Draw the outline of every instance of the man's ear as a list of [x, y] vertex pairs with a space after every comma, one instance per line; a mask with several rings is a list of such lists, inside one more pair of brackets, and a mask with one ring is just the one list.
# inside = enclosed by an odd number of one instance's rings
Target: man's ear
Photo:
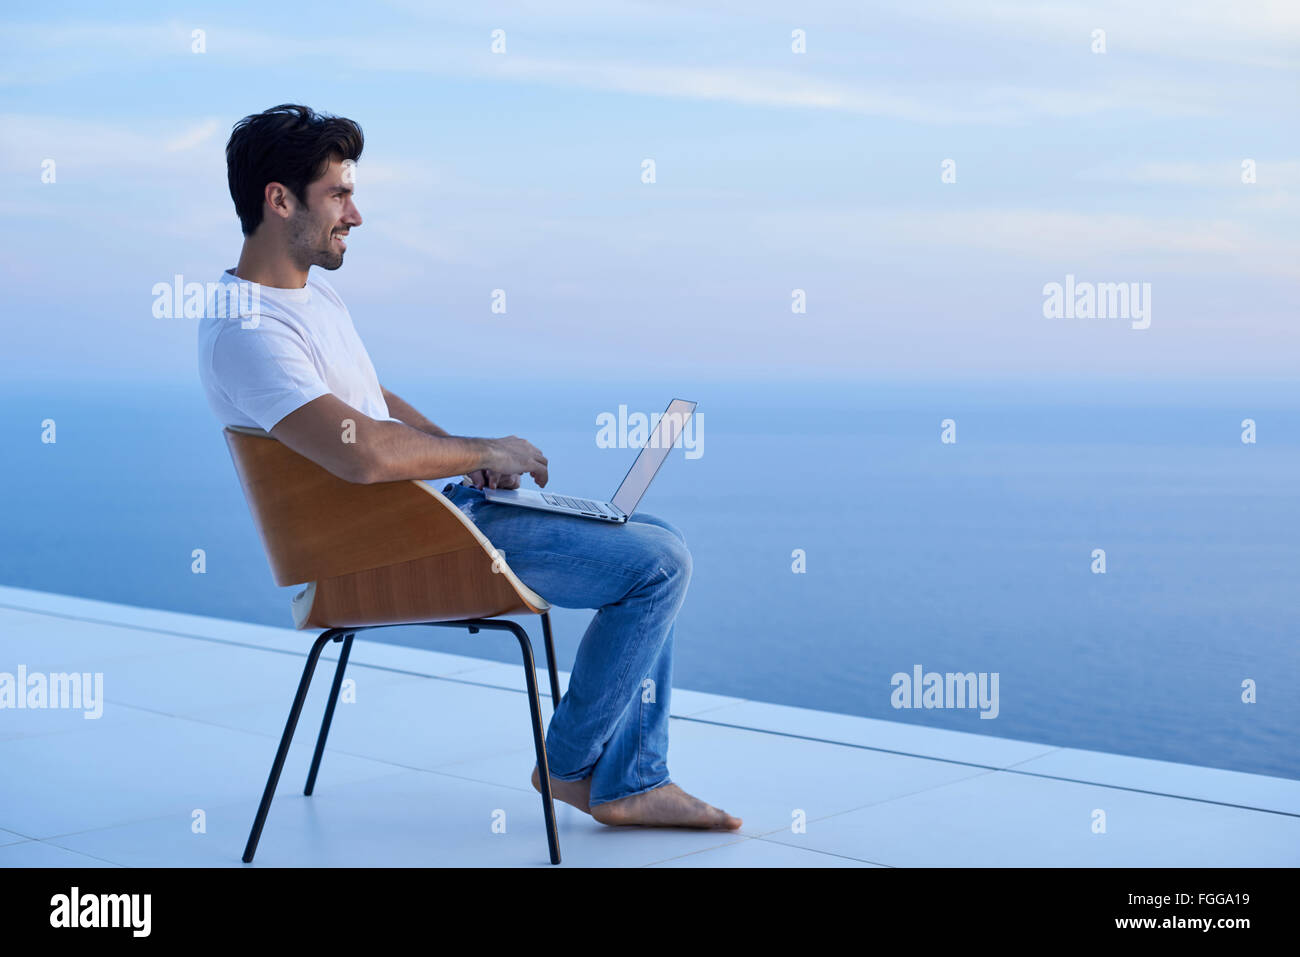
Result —
[[283, 184], [276, 182], [269, 182], [264, 189], [264, 200], [272, 213], [286, 220], [293, 212], [295, 199], [287, 188]]

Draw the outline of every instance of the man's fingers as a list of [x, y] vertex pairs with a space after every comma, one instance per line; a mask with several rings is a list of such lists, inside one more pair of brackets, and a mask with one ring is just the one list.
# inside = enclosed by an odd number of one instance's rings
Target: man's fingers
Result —
[[499, 489], [515, 489], [519, 487], [519, 475], [512, 473], [496, 472], [488, 469], [486, 472], [490, 488]]

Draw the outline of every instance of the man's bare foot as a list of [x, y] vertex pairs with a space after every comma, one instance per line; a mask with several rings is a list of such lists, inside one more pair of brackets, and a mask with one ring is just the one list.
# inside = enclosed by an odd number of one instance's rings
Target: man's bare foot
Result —
[[[589, 799], [591, 783], [590, 777], [576, 781], [565, 781], [552, 776], [550, 780], [553, 799], [561, 801], [575, 807], [584, 812], [590, 813]], [[534, 788], [541, 793], [539, 769], [535, 766], [532, 773], [531, 782]]]
[[597, 821], [610, 826], [630, 825], [735, 830], [743, 826], [741, 820], [688, 794], [675, 784], [670, 783], [647, 792], [596, 805], [590, 812]]

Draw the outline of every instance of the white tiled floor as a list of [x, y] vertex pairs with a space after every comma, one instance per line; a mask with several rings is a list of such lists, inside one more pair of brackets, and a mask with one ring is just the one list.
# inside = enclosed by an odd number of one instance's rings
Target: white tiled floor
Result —
[[[900, 866], [1041, 866], [1055, 862], [1084, 866], [1198, 866], [1202, 865], [1293, 866], [1300, 860], [1300, 818], [1283, 816], [1001, 772], [989, 772], [914, 795], [809, 823], [806, 835], [774, 834], [769, 839], [800, 847], [876, 859]], [[1105, 811], [1106, 833], [1092, 833], [1093, 812]]]
[[[1300, 864], [1300, 782], [935, 729], [674, 689], [671, 768], [675, 782], [745, 819], [740, 833], [604, 827], [575, 809], [556, 804], [562, 853], [568, 866], [805, 867], [977, 865], [1286, 865]], [[0, 710], [0, 866], [243, 866], [239, 860], [311, 637], [295, 631], [0, 587], [0, 670], [103, 672], [105, 707], [97, 721], [71, 710]], [[349, 666], [356, 702], [340, 703], [316, 791], [309, 799], [301, 791], [339, 645], [328, 647], [314, 682], [253, 866], [539, 866], [547, 863], [540, 799], [528, 782], [534, 756], [521, 667], [357, 639]], [[545, 718], [551, 713], [544, 668], [538, 673]], [[1093, 833], [1097, 810], [1105, 812], [1106, 833]]]

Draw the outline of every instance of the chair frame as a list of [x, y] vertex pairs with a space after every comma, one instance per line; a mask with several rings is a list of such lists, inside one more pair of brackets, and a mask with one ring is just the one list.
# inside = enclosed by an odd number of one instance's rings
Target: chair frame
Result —
[[353, 640], [359, 632], [402, 626], [447, 627], [510, 632], [517, 638], [523, 660], [551, 864], [561, 861], [532, 643], [524, 626], [505, 617], [536, 613], [541, 616], [553, 706], [561, 703], [548, 603], [519, 580], [493, 545], [461, 511], [427, 481], [406, 481], [363, 485], [343, 481], [258, 429], [227, 425], [226, 440], [277, 585], [308, 584], [291, 603], [297, 629], [324, 628], [309, 651], [242, 859], [252, 863], [321, 653], [329, 642], [343, 642], [303, 794], [313, 794]]
[[[327, 629], [316, 639], [309, 653], [271, 769], [242, 858], [244, 863], [252, 863], [320, 654], [328, 643], [341, 641], [342, 645], [304, 791], [309, 797], [313, 792], [354, 638], [358, 632], [402, 625], [376, 625]], [[527, 632], [519, 623], [506, 619], [489, 618], [417, 623], [434, 627], [467, 628], [471, 635], [483, 630], [511, 631], [517, 638], [523, 659], [550, 860], [551, 865], [562, 863], [556, 826], [532, 644]], [[552, 701], [557, 708], [561, 701], [549, 612], [541, 614]]]

